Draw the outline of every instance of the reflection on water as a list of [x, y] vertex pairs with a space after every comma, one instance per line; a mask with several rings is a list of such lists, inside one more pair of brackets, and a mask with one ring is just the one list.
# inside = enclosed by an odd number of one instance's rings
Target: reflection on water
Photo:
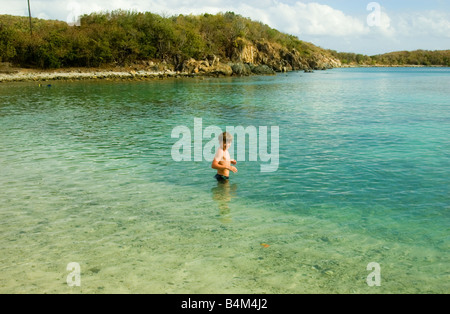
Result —
[[232, 199], [236, 197], [237, 185], [236, 183], [231, 183], [228, 181], [223, 182], [217, 182], [217, 186], [216, 186], [211, 189], [213, 199], [217, 204], [219, 208], [219, 214], [221, 218], [221, 222], [228, 223], [232, 221], [232, 217], [229, 205]]

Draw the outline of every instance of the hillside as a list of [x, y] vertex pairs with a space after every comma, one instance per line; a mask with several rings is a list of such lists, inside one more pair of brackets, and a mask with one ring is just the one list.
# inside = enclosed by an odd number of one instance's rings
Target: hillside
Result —
[[440, 50], [436, 51], [420, 50], [414, 51], [401, 51], [372, 56], [368, 56], [360, 54], [350, 53], [339, 53], [335, 51], [329, 51], [336, 58], [340, 60], [343, 65], [384, 66], [450, 66], [450, 50]]
[[233, 74], [266, 73], [296, 70], [323, 69], [340, 66], [340, 61], [333, 57], [329, 51], [300, 40], [296, 37], [282, 33], [263, 24], [230, 12], [215, 14], [163, 17], [149, 12], [143, 13], [124, 11], [105, 12], [81, 16], [80, 26], [70, 26], [65, 22], [32, 18], [33, 34], [30, 35], [28, 17], [0, 15], [0, 62], [9, 62], [15, 66], [42, 69], [52, 69], [72, 67], [126, 66], [136, 64], [151, 66], [177, 71], [195, 73], [208, 72], [228, 75]]

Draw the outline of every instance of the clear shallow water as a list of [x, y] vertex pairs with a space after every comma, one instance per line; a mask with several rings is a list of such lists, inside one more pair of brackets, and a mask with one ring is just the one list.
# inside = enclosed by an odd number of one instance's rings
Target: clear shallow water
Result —
[[[387, 293], [449, 293], [449, 270], [450, 108], [450, 69], [337, 69], [313, 74], [296, 73], [267, 77], [135, 82], [52, 82], [52, 88], [40, 88], [33, 83], [0, 84], [0, 248], [0, 292], [27, 293]], [[194, 118], [203, 118], [203, 126], [280, 126], [280, 164], [277, 173], [260, 173], [260, 162], [241, 162], [229, 185], [217, 185], [208, 162], [173, 162], [171, 129], [182, 124], [194, 130]], [[66, 265], [77, 261], [81, 267], [81, 287], [68, 287]], [[372, 261], [381, 265], [381, 287], [368, 287], [366, 267]]]

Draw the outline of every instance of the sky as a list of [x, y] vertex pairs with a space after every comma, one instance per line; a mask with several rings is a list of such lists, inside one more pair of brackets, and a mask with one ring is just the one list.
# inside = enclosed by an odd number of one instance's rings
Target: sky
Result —
[[[372, 55], [395, 51], [424, 49], [425, 50], [450, 50], [450, 0], [381, 0], [377, 1], [365, 0], [189, 0], [30, 0], [32, 17], [60, 20], [73, 23], [79, 15], [102, 11], [109, 11], [118, 9], [131, 10], [142, 12], [148, 11], [168, 16], [182, 14], [196, 14], [225, 12], [231, 11], [253, 20], [262, 22], [274, 28], [324, 48], [336, 50], [340, 52], [351, 52]], [[0, 0], [0, 14], [28, 16], [27, 0]]]

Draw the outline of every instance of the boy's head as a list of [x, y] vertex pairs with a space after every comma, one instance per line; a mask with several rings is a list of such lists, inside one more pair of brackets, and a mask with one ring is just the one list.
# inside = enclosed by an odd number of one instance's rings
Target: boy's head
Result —
[[223, 133], [219, 135], [219, 142], [223, 149], [224, 150], [228, 149], [231, 145], [233, 138], [231, 134], [227, 132], [223, 132]]

